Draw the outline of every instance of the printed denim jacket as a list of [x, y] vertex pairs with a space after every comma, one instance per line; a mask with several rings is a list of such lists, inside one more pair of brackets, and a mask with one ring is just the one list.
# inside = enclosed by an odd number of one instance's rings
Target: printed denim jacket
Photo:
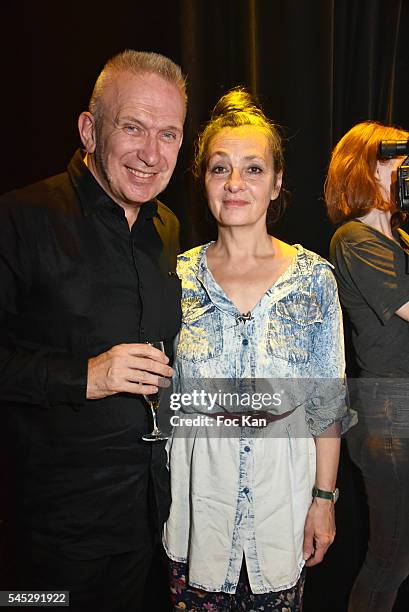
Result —
[[[287, 402], [284, 408], [293, 408], [303, 403], [310, 433], [317, 436], [335, 421], [341, 421], [343, 432], [351, 425], [351, 414], [346, 410], [344, 378], [345, 369], [342, 318], [332, 266], [320, 256], [297, 245], [297, 257], [290, 267], [262, 297], [252, 311], [250, 320], [243, 320], [237, 309], [214, 279], [206, 263], [206, 251], [210, 243], [191, 250], [179, 256], [177, 270], [182, 282], [182, 326], [178, 341], [176, 364], [176, 388], [186, 391], [192, 381], [215, 379], [253, 380], [264, 380], [292, 379], [293, 383], [286, 387]], [[294, 381], [301, 381], [298, 388], [294, 387]], [[201, 406], [204, 411], [209, 407]]]
[[[182, 323], [175, 365], [175, 391], [188, 394], [199, 381], [218, 386], [221, 380], [233, 379], [244, 384], [278, 379], [290, 382], [283, 411], [298, 405], [299, 410], [264, 427], [238, 427], [232, 436], [223, 425], [174, 429], [168, 447], [172, 495], [170, 515], [164, 529], [163, 542], [168, 555], [173, 560], [189, 564], [189, 585], [210, 591], [235, 592], [244, 555], [252, 593], [263, 593], [288, 589], [296, 583], [303, 567], [303, 539], [305, 519], [311, 502], [311, 491], [315, 481], [316, 461], [314, 437], [339, 420], [344, 431], [353, 420], [345, 405], [344, 366], [342, 322], [335, 281], [330, 264], [317, 255], [297, 246], [297, 257], [290, 267], [262, 297], [247, 320], [243, 318], [214, 279], [206, 264], [207, 244], [179, 255], [177, 270], [182, 282]], [[207, 414], [210, 406], [204, 401], [200, 406], [184, 408], [178, 412]], [[217, 405], [216, 412], [225, 410], [225, 406]]]

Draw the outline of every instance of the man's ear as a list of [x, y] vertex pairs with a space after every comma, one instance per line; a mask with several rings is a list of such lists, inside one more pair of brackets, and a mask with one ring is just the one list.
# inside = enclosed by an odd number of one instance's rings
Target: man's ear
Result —
[[94, 153], [96, 146], [96, 138], [95, 119], [93, 115], [89, 112], [82, 112], [78, 119], [78, 127], [81, 140], [84, 147], [86, 151], [90, 154]]

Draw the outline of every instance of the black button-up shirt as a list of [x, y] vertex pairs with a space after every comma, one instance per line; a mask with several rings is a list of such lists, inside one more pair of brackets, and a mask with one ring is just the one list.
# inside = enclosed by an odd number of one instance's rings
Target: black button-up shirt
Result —
[[139, 396], [120, 394], [98, 400], [85, 400], [87, 360], [117, 344], [164, 339], [169, 353], [180, 324], [180, 282], [174, 273], [178, 238], [178, 223], [173, 213], [158, 201], [143, 204], [136, 221], [130, 231], [124, 212], [97, 183], [77, 152], [65, 173], [2, 196], [0, 202], [0, 399], [16, 467], [15, 492], [21, 523], [35, 539], [39, 534], [72, 558], [90, 558], [133, 549], [146, 533], [149, 522], [158, 527], [168, 511], [169, 496], [163, 444], [143, 443], [140, 437], [152, 428], [146, 405]]

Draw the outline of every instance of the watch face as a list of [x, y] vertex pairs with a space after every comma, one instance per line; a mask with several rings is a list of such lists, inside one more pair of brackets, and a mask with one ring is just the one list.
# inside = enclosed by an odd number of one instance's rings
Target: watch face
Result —
[[338, 500], [339, 496], [339, 490], [340, 489], [336, 488], [333, 493], [334, 498], [332, 499], [334, 499], [334, 503]]

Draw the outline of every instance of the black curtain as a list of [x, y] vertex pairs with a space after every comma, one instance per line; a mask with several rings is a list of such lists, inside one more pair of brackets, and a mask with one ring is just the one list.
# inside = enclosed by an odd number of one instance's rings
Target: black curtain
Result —
[[[282, 127], [286, 145], [286, 185], [292, 195], [292, 203], [285, 217], [276, 230], [280, 237], [291, 242], [302, 241], [305, 246], [326, 254], [332, 229], [327, 222], [322, 201], [322, 188], [330, 151], [342, 134], [359, 121], [369, 119], [402, 124], [408, 123], [408, 109], [403, 100], [408, 94], [405, 71], [409, 56], [404, 35], [409, 19], [407, 6], [402, 6], [402, 0], [286, 0], [235, 0], [199, 2], [181, 0], [181, 45], [183, 66], [189, 77], [190, 108], [185, 156], [185, 163], [192, 158], [192, 137], [207, 118], [218, 97], [230, 87], [241, 84], [257, 94], [267, 114]], [[211, 235], [203, 226], [203, 206], [193, 185], [189, 184], [189, 188], [184, 191], [184, 216], [190, 220], [184, 237], [187, 244], [202, 242]]]
[[180, 64], [187, 75], [190, 103], [184, 144], [175, 176], [163, 198], [183, 220], [183, 244], [186, 248], [213, 237], [211, 226], [204, 223], [205, 206], [189, 174], [195, 133], [207, 119], [218, 97], [230, 87], [241, 84], [257, 94], [267, 114], [282, 127], [286, 149], [286, 185], [293, 196], [287, 214], [275, 231], [280, 237], [291, 242], [299, 242], [325, 255], [332, 230], [327, 221], [322, 201], [322, 187], [331, 147], [356, 122], [369, 118], [408, 126], [407, 108], [409, 55], [404, 34], [409, 26], [409, 6], [402, 0], [207, 0], [172, 0], [151, 8], [143, 1], [120, 0], [115, 3], [74, 0], [64, 6], [47, 0], [22, 0], [3, 9], [1, 48], [3, 161], [0, 174], [0, 192], [22, 185], [62, 170], [79, 142], [76, 126], [77, 115], [86, 107], [95, 77], [108, 57], [126, 47], [154, 50], [168, 55]]
[[[268, 116], [282, 127], [286, 151], [285, 183], [292, 200], [284, 218], [273, 231], [281, 238], [292, 243], [297, 242], [326, 256], [333, 229], [326, 219], [322, 191], [330, 151], [340, 136], [356, 123], [367, 118], [409, 127], [409, 50], [405, 39], [409, 24], [409, 5], [403, 0], [169, 0], [158, 4], [139, 0], [117, 0], [113, 2], [72, 0], [64, 5], [47, 0], [21, 0], [2, 7], [1, 56], [1, 136], [3, 155], [0, 173], [0, 193], [63, 170], [79, 141], [76, 126], [77, 115], [86, 108], [94, 80], [107, 58], [125, 48], [158, 51], [177, 61], [187, 75], [190, 101], [184, 143], [174, 178], [161, 199], [177, 212], [183, 227], [183, 247], [188, 248], [214, 237], [201, 193], [189, 175], [195, 135], [220, 95], [233, 86], [241, 84], [257, 94]], [[348, 591], [364, 554], [366, 542], [365, 506], [359, 478], [344, 451], [339, 478], [342, 494], [337, 506], [338, 536], [324, 564], [308, 572], [305, 612], [345, 612]], [[149, 604], [167, 610], [160, 587]], [[409, 587], [404, 586], [396, 612], [405, 610]], [[161, 572], [157, 567], [150, 586], [155, 585]], [[0, 500], [0, 519], [6, 503]], [[0, 544], [5, 531], [0, 522]]]

